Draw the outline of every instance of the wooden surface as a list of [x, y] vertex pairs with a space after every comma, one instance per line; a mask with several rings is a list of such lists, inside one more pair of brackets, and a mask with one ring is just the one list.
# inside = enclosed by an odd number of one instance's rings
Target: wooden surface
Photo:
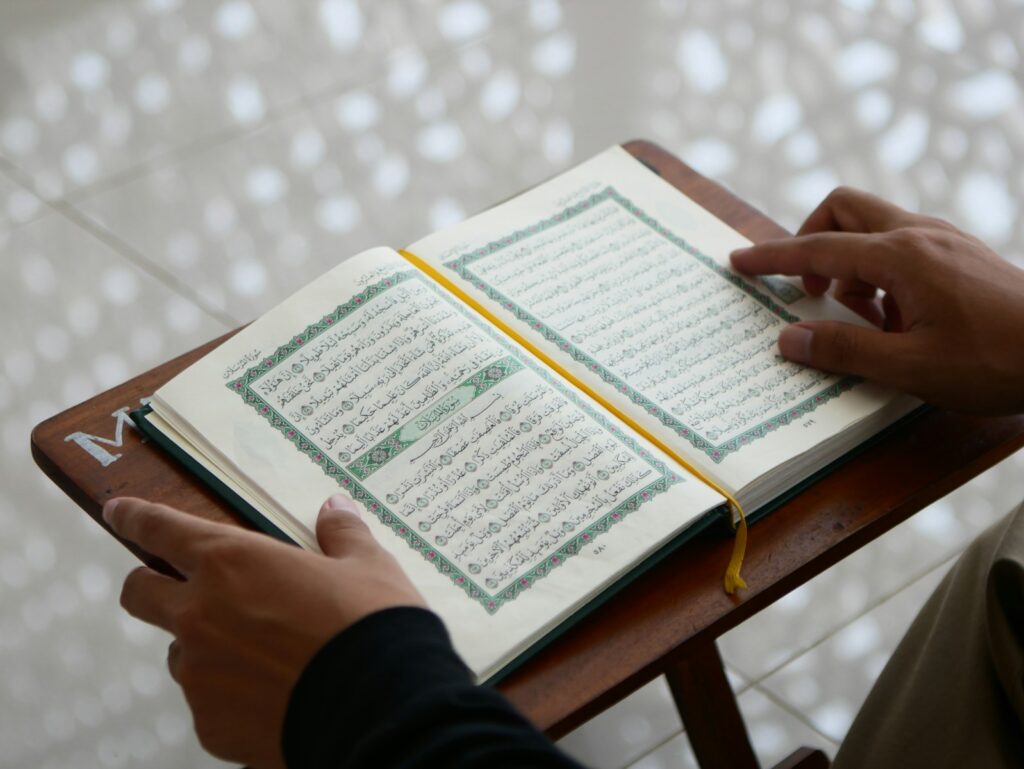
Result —
[[[208, 519], [250, 526], [179, 464], [158, 448], [145, 442], [127, 417], [127, 412], [136, 409], [161, 385], [235, 333], [231, 332], [149, 371], [43, 422], [33, 430], [31, 440], [32, 455], [39, 467], [100, 525], [108, 529], [100, 516], [103, 503], [108, 499], [119, 496], [139, 496], [166, 503]], [[104, 464], [78, 443], [81, 435], [92, 436], [95, 449], [109, 464]], [[122, 542], [143, 561], [162, 568], [160, 563], [131, 544]]]
[[667, 683], [686, 730], [691, 747], [702, 769], [758, 769], [759, 764], [749, 740], [736, 699], [726, 676], [724, 665], [715, 643], [711, 641], [693, 645], [684, 657], [677, 659], [665, 671]]
[[[546, 649], [500, 685], [500, 689], [541, 728], [558, 737], [711, 643], [715, 638], [924, 507], [1024, 445], [1024, 417], [993, 419], [971, 418], [933, 411], [881, 442], [752, 527], [744, 574], [750, 588], [731, 598], [721, 591], [721, 577], [732, 548], [731, 540], [704, 536], [680, 549]], [[97, 522], [103, 501], [117, 495], [145, 496], [211, 519], [237, 521], [231, 510], [158, 449], [142, 443], [136, 430], [124, 424], [117, 446], [115, 412], [136, 407], [160, 385], [222, 341], [216, 340], [41, 423], [32, 434], [32, 450], [37, 464]], [[645, 142], [630, 142], [626, 149], [733, 228], [755, 241], [787, 234], [779, 226], [656, 146]], [[95, 436], [93, 454], [83, 449], [84, 436]]]

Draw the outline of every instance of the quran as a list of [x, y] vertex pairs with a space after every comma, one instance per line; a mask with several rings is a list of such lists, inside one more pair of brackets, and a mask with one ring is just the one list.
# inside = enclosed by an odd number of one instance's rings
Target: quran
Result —
[[805, 318], [867, 323], [830, 297], [808, 297], [794, 278], [746, 278], [729, 269], [729, 253], [751, 243], [616, 146], [536, 188], [399, 251], [378, 247], [345, 259], [164, 385], [134, 418], [144, 433], [173, 453], [260, 529], [316, 552], [315, 520], [323, 500], [340, 491], [354, 498], [374, 536], [399, 562], [449, 629], [455, 646], [480, 680], [495, 680], [675, 546], [718, 521], [746, 533], [744, 521], [764, 514], [808, 481], [920, 406], [920, 402], [873, 384], [790, 363], [779, 357], [776, 340], [784, 325]]

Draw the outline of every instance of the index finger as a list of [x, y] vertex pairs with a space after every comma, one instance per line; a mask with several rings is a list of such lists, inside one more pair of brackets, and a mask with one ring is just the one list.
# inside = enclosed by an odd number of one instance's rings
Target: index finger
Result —
[[197, 544], [204, 539], [219, 534], [224, 525], [205, 520], [164, 505], [156, 504], [143, 499], [128, 497], [110, 499], [103, 507], [103, 518], [119, 536], [137, 544], [144, 550], [164, 560], [187, 576], [194, 570], [197, 563]]
[[884, 246], [875, 235], [830, 232], [766, 241], [731, 253], [732, 266], [739, 272], [750, 275], [779, 274], [797, 276], [816, 275], [824, 278], [863, 282], [890, 291], [892, 281]]
[[885, 232], [902, 227], [919, 225], [926, 217], [910, 212], [875, 195], [848, 187], [838, 187], [831, 192], [806, 219], [796, 234], [801, 235], [831, 231], [858, 233]]

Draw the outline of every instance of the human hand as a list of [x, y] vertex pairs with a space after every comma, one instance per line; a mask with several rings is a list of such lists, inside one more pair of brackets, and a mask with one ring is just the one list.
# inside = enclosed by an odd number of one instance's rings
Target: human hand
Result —
[[938, 405], [961, 411], [992, 414], [1024, 412], [1024, 272], [1000, 258], [977, 239], [938, 219], [912, 213], [864, 192], [843, 188], [833, 191], [808, 218], [795, 237], [768, 241], [732, 253], [732, 264], [740, 273], [801, 275], [808, 293], [817, 296], [826, 292], [835, 279], [834, 296], [875, 325], [872, 329], [835, 321], [798, 322], [784, 329], [779, 338], [780, 353], [788, 359], [834, 372], [853, 374], [903, 390]]
[[207, 521], [171, 508], [132, 497], [109, 500], [102, 515], [116, 533], [169, 563], [185, 578], [181, 581], [142, 566], [127, 575], [120, 601], [129, 614], [174, 634], [167, 659], [171, 675], [184, 691], [201, 745], [213, 755], [261, 769], [284, 767], [281, 743], [283, 721], [292, 688], [312, 656], [334, 635], [371, 613], [397, 606], [425, 606], [425, 602], [392, 557], [375, 541], [350, 500], [337, 494], [322, 505], [317, 523], [317, 538], [325, 555], [314, 554], [238, 527]]

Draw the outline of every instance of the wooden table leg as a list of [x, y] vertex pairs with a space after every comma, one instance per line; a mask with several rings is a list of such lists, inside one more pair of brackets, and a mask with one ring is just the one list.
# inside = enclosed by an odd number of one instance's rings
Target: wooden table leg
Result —
[[774, 769], [829, 769], [830, 762], [826, 754], [820, 750], [807, 747], [801, 747], [774, 767]]
[[716, 644], [712, 642], [703, 645], [666, 670], [665, 675], [699, 766], [703, 769], [758, 769], [759, 765], [753, 750], [733, 692], [727, 678]]

